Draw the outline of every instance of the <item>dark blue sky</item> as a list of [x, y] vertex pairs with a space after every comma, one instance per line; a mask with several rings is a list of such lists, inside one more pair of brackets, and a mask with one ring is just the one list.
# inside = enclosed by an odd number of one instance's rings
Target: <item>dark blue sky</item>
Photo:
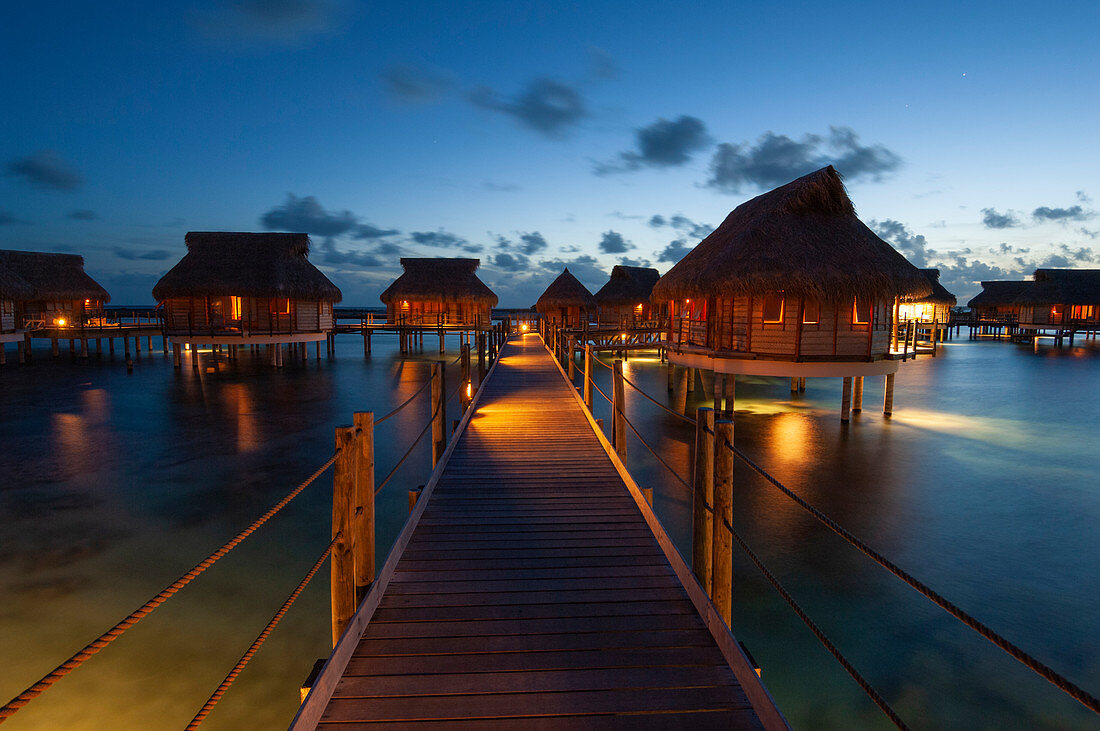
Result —
[[0, 13], [0, 248], [76, 251], [119, 303], [149, 303], [151, 286], [181, 255], [187, 230], [306, 230], [314, 240], [312, 259], [345, 291], [345, 303], [374, 305], [402, 255], [480, 256], [483, 278], [508, 306], [527, 306], [566, 263], [592, 289], [600, 287], [613, 264], [626, 260], [667, 269], [741, 201], [829, 162], [843, 172], [861, 217], [920, 266], [941, 266], [944, 282], [965, 300], [983, 278], [1020, 277], [1039, 265], [1099, 267], [1095, 195], [1099, 195], [1097, 4], [1093, 3], [864, 3], [549, 3], [524, 7], [512, 2], [355, 3], [337, 0], [197, 1], [178, 3], [6, 3]]

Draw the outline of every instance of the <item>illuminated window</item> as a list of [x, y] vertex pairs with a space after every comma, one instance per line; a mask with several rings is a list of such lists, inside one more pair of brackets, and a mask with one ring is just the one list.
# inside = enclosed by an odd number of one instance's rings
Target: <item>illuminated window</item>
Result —
[[783, 322], [784, 308], [784, 298], [780, 295], [769, 294], [764, 296], [763, 301], [763, 323], [779, 323]]
[[240, 320], [242, 316], [242, 298], [238, 296], [231, 296], [231, 319], [236, 320]]
[[290, 300], [287, 298], [277, 298], [272, 300], [271, 306], [273, 314], [290, 314]]
[[819, 324], [820, 320], [820, 303], [816, 301], [808, 300], [804, 302], [803, 317], [803, 324]]
[[1094, 312], [1094, 306], [1090, 305], [1073, 305], [1071, 311], [1071, 319], [1092, 319]]
[[852, 324], [868, 324], [871, 320], [871, 303], [867, 302], [862, 302], [856, 299], [853, 306]]
[[1062, 305], [1052, 305], [1050, 312], [1050, 320], [1059, 320], [1062, 318], [1063, 310]]

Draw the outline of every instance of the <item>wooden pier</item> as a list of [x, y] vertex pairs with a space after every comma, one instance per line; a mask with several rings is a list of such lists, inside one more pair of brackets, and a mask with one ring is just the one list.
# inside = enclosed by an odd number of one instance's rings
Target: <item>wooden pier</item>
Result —
[[727, 626], [663, 531], [645, 499], [537, 335], [516, 336], [505, 345], [431, 477], [386, 562], [313, 685], [291, 728], [334, 728], [376, 722], [399, 728], [429, 722], [477, 726], [665, 728], [669, 727], [786, 728], [786, 724]]

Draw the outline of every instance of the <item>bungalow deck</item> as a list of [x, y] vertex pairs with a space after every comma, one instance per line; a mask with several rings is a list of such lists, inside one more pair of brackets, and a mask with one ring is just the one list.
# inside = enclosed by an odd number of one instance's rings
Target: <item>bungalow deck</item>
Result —
[[785, 723], [734, 638], [657, 521], [641, 493], [610, 448], [537, 335], [529, 334], [508, 341], [425, 489], [387, 561], [314, 684], [291, 728], [334, 728], [378, 722], [401, 728], [429, 722], [476, 726], [663, 728], [667, 727], [786, 728]]

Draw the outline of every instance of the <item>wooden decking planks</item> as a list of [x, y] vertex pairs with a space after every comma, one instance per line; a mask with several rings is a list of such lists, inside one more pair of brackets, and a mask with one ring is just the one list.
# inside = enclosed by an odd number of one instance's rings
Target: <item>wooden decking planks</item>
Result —
[[760, 727], [760, 722], [724, 655], [566, 382], [537, 337], [529, 336], [506, 345], [413, 528], [318, 721], [321, 728], [333, 729], [381, 723], [398, 728], [429, 723], [483, 727], [579, 728]]

